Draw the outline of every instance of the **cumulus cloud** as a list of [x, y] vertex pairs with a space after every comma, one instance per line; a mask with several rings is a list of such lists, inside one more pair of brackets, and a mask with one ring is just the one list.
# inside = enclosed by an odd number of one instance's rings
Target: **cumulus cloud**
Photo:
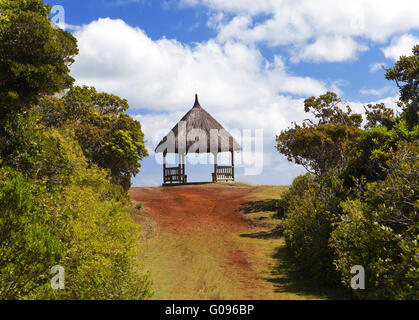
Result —
[[358, 43], [349, 37], [332, 36], [334, 37], [319, 37], [314, 43], [305, 45], [298, 53], [291, 58], [291, 61], [298, 62], [301, 60], [315, 62], [340, 62], [356, 58], [358, 52], [364, 51], [368, 49], [366, 46]]
[[[235, 42], [218, 43], [213, 40], [191, 46], [185, 45], [175, 40], [163, 39], [153, 41], [141, 29], [131, 27], [121, 20], [112, 20], [107, 18], [95, 21], [83, 27], [75, 33], [79, 44], [80, 52], [76, 62], [72, 67], [72, 74], [77, 80], [77, 84], [91, 84], [102, 90], [116, 93], [128, 99], [132, 108], [170, 112], [184, 109], [193, 103], [193, 94], [198, 92], [204, 105], [211, 106], [211, 112], [224, 118], [227, 122], [240, 127], [262, 127], [278, 128], [289, 122], [288, 113], [295, 114], [301, 101], [290, 98], [290, 95], [308, 96], [321, 94], [328, 90], [331, 86], [321, 81], [308, 77], [299, 77], [288, 74], [282, 59], [278, 56], [271, 62], [267, 61], [255, 47]], [[271, 114], [266, 119], [264, 114]]]
[[[223, 19], [212, 25], [218, 32], [218, 41], [227, 41], [234, 39], [248, 43], [263, 42], [271, 46], [294, 46], [293, 54], [297, 60], [320, 61], [338, 61], [354, 59], [358, 53], [366, 48], [362, 43], [367, 41], [382, 43], [386, 41], [395, 34], [408, 31], [415, 28], [419, 28], [419, 20], [416, 15], [419, 10], [419, 2], [415, 0], [355, 0], [351, 1], [341, 0], [299, 0], [272, 0], [254, 1], [250, 0], [236, 1], [214, 0], [179, 0], [185, 5], [193, 6], [200, 5], [206, 6], [215, 12], [225, 12], [233, 16], [230, 20]], [[329, 51], [323, 50], [327, 38], [333, 40]], [[261, 15], [266, 17], [261, 19]]]
[[361, 94], [366, 95], [383, 96], [386, 94], [392, 93], [394, 94], [398, 91], [393, 87], [388, 86], [378, 89], [361, 89], [360, 92]]
[[252, 13], [253, 14], [266, 13], [272, 11], [276, 6], [275, 1], [269, 0], [260, 0], [256, 1], [252, 0], [228, 1], [224, 0], [180, 0], [180, 3], [187, 6], [205, 5], [213, 9], [234, 12]]
[[371, 64], [369, 67], [371, 68], [369, 69], [371, 73], [374, 73], [378, 71], [379, 70], [381, 70], [386, 67], [385, 63], [381, 62], [376, 62], [378, 63]]
[[403, 55], [408, 56], [412, 54], [412, 50], [414, 46], [415, 45], [419, 45], [419, 38], [414, 37], [414, 36], [409, 34], [405, 34], [400, 37], [394, 38], [391, 43], [388, 47], [382, 49], [383, 52], [385, 57], [389, 59], [397, 60]]

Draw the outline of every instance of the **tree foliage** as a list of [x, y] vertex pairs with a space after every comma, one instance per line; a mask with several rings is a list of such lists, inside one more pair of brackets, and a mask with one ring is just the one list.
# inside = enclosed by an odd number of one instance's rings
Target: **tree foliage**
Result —
[[141, 129], [141, 124], [125, 113], [129, 106], [126, 100], [111, 94], [97, 92], [94, 87], [72, 87], [62, 98], [48, 97], [42, 100], [39, 106], [45, 125], [50, 126], [62, 126], [73, 128], [77, 139], [83, 150], [85, 156], [93, 163], [110, 170], [114, 182], [121, 185], [127, 190], [131, 184], [131, 177], [137, 174], [141, 165], [139, 161], [148, 155], [144, 142], [144, 136]]
[[312, 97], [305, 100], [305, 112], [312, 112], [317, 121], [316, 123], [309, 119], [301, 125], [294, 123], [293, 127], [283, 131], [276, 137], [277, 145], [277, 149], [286, 156], [288, 160], [304, 166], [310, 172], [317, 175], [325, 173], [331, 168], [338, 168], [342, 170], [348, 161], [347, 152], [349, 143], [359, 136], [362, 119], [359, 114], [353, 114], [349, 106], [347, 106], [345, 111], [340, 107], [341, 101], [335, 93], [329, 92], [317, 98]]
[[[342, 180], [335, 176], [333, 170], [327, 174], [323, 175], [320, 181], [316, 181], [315, 177], [311, 175], [306, 175], [298, 178], [298, 183], [291, 188], [286, 213], [284, 237], [285, 236], [287, 246], [291, 249], [301, 271], [312, 278], [329, 285], [335, 285], [340, 282], [336, 271], [333, 266], [334, 253], [328, 244], [331, 233], [333, 230], [333, 224], [339, 221], [341, 212], [340, 202], [345, 198], [345, 190], [343, 186]], [[299, 188], [297, 193], [295, 187], [300, 187], [305, 184], [305, 189]]]
[[394, 66], [386, 71], [386, 79], [395, 81], [395, 82], [399, 89], [400, 93], [400, 104], [403, 108], [403, 116], [410, 127], [413, 127], [419, 123], [419, 70], [419, 45], [417, 45], [412, 49], [413, 55], [411, 56], [403, 56], [396, 62]]
[[365, 128], [371, 128], [381, 126], [391, 129], [395, 122], [395, 117], [394, 110], [386, 107], [384, 103], [380, 103], [375, 105], [369, 104], [365, 107], [365, 111], [367, 123], [366, 122]]
[[49, 12], [51, 8], [40, 0], [1, 0], [0, 6], [0, 122], [13, 115], [36, 104], [40, 97], [53, 94], [71, 86], [74, 80], [69, 74], [69, 67], [74, 61], [74, 57], [78, 52], [76, 41], [71, 34], [60, 29], [52, 27], [49, 17]]
[[363, 265], [366, 270], [366, 286], [369, 290], [355, 292], [358, 296], [370, 298], [405, 299], [419, 299], [417, 287], [419, 279], [419, 252], [418, 248], [419, 236], [419, 221], [418, 217], [419, 203], [418, 191], [419, 187], [419, 149], [416, 144], [408, 143], [403, 143], [400, 149], [392, 155], [386, 177], [383, 181], [373, 182], [366, 185], [366, 190], [363, 201], [358, 200], [348, 200], [341, 204], [345, 213], [342, 217], [341, 222], [331, 236], [330, 244], [336, 253], [335, 265], [342, 277], [342, 282], [349, 286], [352, 275], [348, 271], [354, 265]]
[[[96, 166], [89, 166], [80, 148], [69, 131], [52, 130], [49, 135], [60, 142], [62, 155], [71, 165], [74, 172], [67, 178], [72, 181], [51, 192], [45, 183], [23, 177], [18, 171], [5, 167], [0, 170], [0, 238], [0, 298], [5, 299], [142, 299], [148, 296], [148, 282], [141, 269], [138, 258], [138, 240], [140, 227], [132, 218], [133, 209], [128, 196], [120, 187], [112, 185], [104, 172]], [[66, 290], [52, 290], [49, 281], [51, 277], [49, 271], [53, 265], [61, 265], [65, 267], [66, 275]]]

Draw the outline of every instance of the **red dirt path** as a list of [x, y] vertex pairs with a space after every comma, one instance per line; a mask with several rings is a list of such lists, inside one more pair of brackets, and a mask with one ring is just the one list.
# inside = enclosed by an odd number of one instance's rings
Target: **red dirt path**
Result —
[[205, 231], [228, 232], [232, 233], [249, 231], [251, 226], [240, 217], [240, 206], [244, 202], [245, 197], [255, 190], [255, 187], [235, 187], [213, 186], [177, 186], [170, 187], [132, 188], [130, 192], [131, 197], [137, 201], [142, 201], [147, 209], [147, 215], [165, 229], [173, 231]]

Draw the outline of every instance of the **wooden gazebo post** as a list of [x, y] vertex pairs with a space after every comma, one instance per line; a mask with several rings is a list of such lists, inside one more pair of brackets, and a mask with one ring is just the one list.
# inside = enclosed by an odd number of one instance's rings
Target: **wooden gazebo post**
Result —
[[216, 152], [214, 152], [214, 167], [213, 182], [217, 182], [217, 173], [218, 161], [217, 156], [218, 158], [218, 153]]
[[178, 170], [179, 168], [178, 173], [179, 175], [178, 180], [182, 182], [183, 184], [182, 169], [182, 164], [181, 166], [182, 159], [182, 155], [180, 152], [178, 155]]
[[181, 165], [180, 163], [181, 168], [181, 172], [182, 178], [181, 176], [182, 183], [186, 183], [185, 166], [185, 155], [186, 154], [182, 153], [180, 154], [179, 155], [179, 156], [181, 160]]
[[163, 175], [164, 183], [166, 183], [166, 159], [167, 151], [164, 151], [163, 154]]
[[234, 182], [235, 180], [235, 174], [234, 159], [234, 150], [231, 151], [232, 159], [232, 176]]

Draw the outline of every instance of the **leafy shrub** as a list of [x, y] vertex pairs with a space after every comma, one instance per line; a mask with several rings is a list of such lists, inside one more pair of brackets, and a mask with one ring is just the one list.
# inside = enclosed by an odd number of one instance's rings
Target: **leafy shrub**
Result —
[[350, 272], [353, 265], [363, 265], [366, 270], [367, 291], [355, 291], [361, 298], [418, 299], [417, 289], [419, 281], [418, 218], [419, 163], [418, 154], [419, 129], [418, 120], [418, 90], [419, 46], [415, 46], [411, 57], [402, 56], [386, 73], [386, 79], [395, 81], [400, 91], [398, 106], [402, 108], [402, 113], [397, 116], [383, 104], [366, 106], [367, 122], [364, 131], [360, 127], [362, 120], [361, 115], [352, 113], [348, 106], [346, 112], [340, 107], [341, 101], [334, 93], [328, 93], [317, 98], [313, 97], [305, 100], [305, 112], [311, 111], [316, 119], [309, 119], [284, 131], [276, 138], [277, 148], [289, 160], [302, 165], [310, 172], [315, 174], [316, 178], [311, 180], [306, 176], [297, 178], [290, 190], [278, 204], [278, 217], [285, 216], [285, 237], [288, 246], [303, 271], [320, 280], [330, 282], [340, 277], [343, 284], [349, 288], [352, 276]]
[[288, 247], [290, 248], [297, 263], [304, 272], [316, 279], [321, 280], [328, 284], [333, 284], [338, 281], [337, 274], [333, 266], [333, 251], [329, 244], [330, 235], [333, 230], [333, 225], [340, 220], [341, 209], [339, 205], [345, 192], [342, 181], [335, 176], [332, 171], [316, 182], [308, 175], [304, 176], [295, 184], [302, 189], [293, 191], [291, 187], [291, 192], [295, 192], [295, 196], [290, 198], [286, 214], [284, 235]]
[[298, 176], [293, 181], [292, 185], [282, 196], [277, 202], [277, 209], [276, 207], [277, 212], [275, 216], [277, 218], [283, 218], [285, 215], [292, 199], [302, 196], [305, 190], [309, 188], [314, 182], [314, 176], [308, 173], [307, 174]]
[[17, 299], [22, 298], [48, 281], [48, 270], [64, 257], [64, 245], [60, 239], [56, 222], [57, 218], [52, 211], [52, 200], [50, 195], [45, 192], [45, 187], [39, 186], [31, 180], [24, 178], [22, 174], [8, 167], [2, 167], [0, 171], [0, 299]]
[[349, 287], [351, 277], [350, 270], [353, 265], [361, 265], [365, 267], [366, 273], [366, 290], [357, 290], [356, 294], [362, 297], [388, 299], [418, 299], [417, 286], [419, 279], [419, 252], [418, 248], [419, 234], [418, 210], [419, 206], [418, 194], [419, 186], [419, 147], [414, 143], [402, 145], [400, 149], [389, 162], [388, 174], [385, 180], [367, 184], [364, 201], [347, 201], [342, 204], [345, 214], [331, 237], [331, 245], [336, 253], [335, 265], [342, 277], [343, 283]]
[[341, 176], [345, 179], [347, 185], [351, 185], [352, 178], [364, 178], [368, 181], [375, 181], [384, 179], [386, 175], [385, 169], [387, 166], [386, 162], [390, 159], [391, 153], [397, 150], [400, 141], [406, 141], [411, 142], [416, 141], [419, 137], [419, 125], [410, 130], [405, 120], [400, 120], [393, 124], [391, 129], [384, 127], [375, 127], [363, 131], [361, 136], [351, 145], [351, 157], [347, 167]]
[[138, 202], [137, 203], [135, 207], [137, 210], [141, 210], [141, 209], [143, 205], [144, 204], [140, 201]]
[[[107, 172], [93, 165], [89, 165], [81, 149], [70, 133], [53, 130], [48, 134], [60, 142], [62, 155], [73, 166], [73, 173], [68, 178], [69, 183], [61, 186], [56, 191], [49, 191], [44, 187], [24, 177], [18, 172], [3, 168], [0, 172], [0, 230], [1, 234], [0, 255], [1, 276], [0, 297], [8, 299], [30, 298], [35, 299], [143, 299], [149, 295], [149, 284], [147, 278], [143, 273], [138, 258], [138, 238], [141, 227], [133, 220], [130, 199], [122, 187], [113, 185], [107, 177]], [[55, 265], [64, 266], [66, 275], [65, 290], [52, 290], [49, 281], [51, 277], [48, 270]]]
[[141, 268], [138, 258], [138, 239], [141, 228], [134, 220], [132, 216], [132, 208], [129, 197], [123, 189], [119, 186], [112, 185], [104, 170], [88, 164], [79, 145], [69, 137], [61, 136], [58, 131], [53, 131], [53, 135], [59, 138], [66, 147], [65, 153], [69, 161], [74, 164], [75, 172], [73, 183], [63, 188], [56, 200], [62, 214], [66, 217], [67, 224], [61, 236], [63, 241], [68, 244], [65, 253], [65, 259], [62, 263], [66, 270], [66, 291], [54, 291], [48, 290], [40, 292], [40, 297], [74, 299], [142, 299], [148, 296], [149, 290], [147, 277], [142, 274]]

